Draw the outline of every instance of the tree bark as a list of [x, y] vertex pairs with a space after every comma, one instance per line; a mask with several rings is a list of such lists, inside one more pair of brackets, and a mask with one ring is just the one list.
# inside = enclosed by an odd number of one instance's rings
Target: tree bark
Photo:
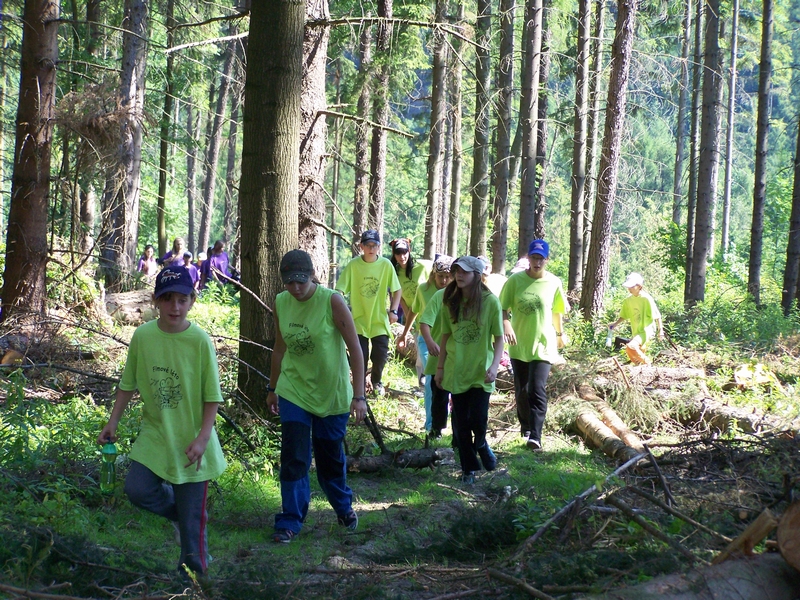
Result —
[[440, 216], [442, 204], [442, 182], [444, 151], [444, 138], [446, 127], [446, 93], [445, 89], [446, 55], [443, 33], [436, 25], [445, 21], [446, 0], [436, 0], [432, 48], [432, 71], [431, 104], [429, 139], [429, 151], [427, 165], [427, 187], [423, 257], [430, 260], [435, 257], [439, 236]]
[[146, 69], [149, 7], [148, 0], [125, 0], [123, 23], [123, 42], [121, 80], [117, 100], [120, 125], [120, 140], [115, 165], [107, 175], [102, 202], [106, 234], [105, 239], [101, 243], [101, 265], [105, 275], [107, 288], [117, 291], [121, 288], [134, 269], [137, 255], [141, 175], [141, 158], [144, 114], [145, 73]]
[[[186, 242], [191, 252], [194, 248], [195, 232], [195, 218], [198, 194], [197, 189], [197, 152], [198, 144], [197, 135], [200, 128], [200, 115], [194, 116], [192, 103], [186, 103], [186, 131], [188, 139], [188, 144], [186, 156], [187, 166], [187, 181], [186, 186], [187, 198], [188, 238]], [[162, 242], [159, 238], [159, 256], [163, 256], [167, 251], [167, 238]], [[198, 252], [205, 251], [205, 248], [198, 248]]]
[[486, 254], [486, 233], [488, 217], [490, 129], [491, 102], [490, 104], [491, 65], [489, 48], [491, 44], [491, 0], [478, 0], [477, 9], [476, 40], [480, 47], [476, 48], [475, 85], [475, 127], [473, 149], [473, 170], [471, 182], [472, 196], [470, 235], [470, 254], [474, 256]]
[[[173, 75], [174, 61], [174, 53], [169, 53], [166, 58], [165, 77], [166, 82], [163, 109], [160, 126], [159, 179], [157, 202], [157, 234], [159, 250], [167, 247], [166, 216], [166, 198], [169, 150], [169, 136], [173, 109], [174, 87]], [[174, 0], [167, 0], [166, 10], [167, 48], [174, 46]]]
[[367, 229], [368, 217], [369, 190], [370, 186], [369, 127], [367, 123], [371, 113], [371, 72], [372, 52], [371, 47], [372, 41], [371, 30], [370, 26], [364, 26], [361, 31], [359, 49], [359, 80], [361, 87], [357, 107], [357, 113], [363, 120], [356, 123], [354, 183], [353, 222], [353, 240], [352, 249], [354, 257], [359, 253], [357, 245], [360, 240], [361, 233]]
[[492, 272], [497, 273], [505, 273], [508, 236], [511, 140], [511, 108], [513, 96], [514, 74], [513, 68], [515, 0], [500, 0], [500, 40], [499, 45], [500, 53], [498, 65], [496, 108], [497, 115], [494, 174], [495, 184], [494, 213], [493, 217], [494, 229], [491, 237], [492, 253]]
[[590, 30], [590, 0], [578, 0], [578, 21], [576, 87], [573, 132], [573, 157], [571, 185], [570, 251], [569, 256], [568, 287], [569, 291], [578, 291], [582, 288], [583, 272], [583, 263], [584, 201], [586, 174], [587, 116], [588, 110]]
[[760, 289], [760, 281], [762, 258], [763, 238], [767, 175], [766, 168], [769, 129], [772, 62], [773, 16], [773, 0], [763, 0], [761, 53], [759, 71], [758, 108], [753, 203], [749, 261], [748, 290], [757, 306], [761, 304]]
[[[274, 305], [274, 298], [283, 287], [278, 275], [281, 256], [298, 245], [298, 190], [300, 99], [302, 87], [305, 4], [304, 0], [284, 0], [275, 2], [254, 2], [251, 11], [243, 124], [242, 176], [240, 190], [240, 206], [242, 237], [241, 252], [242, 282], [269, 306]], [[239, 389], [248, 402], [263, 409], [267, 383], [258, 373], [269, 374], [270, 354], [256, 344], [272, 347], [275, 338], [274, 319], [249, 293], [241, 296], [240, 351]]]
[[721, 253], [724, 262], [730, 246], [730, 230], [731, 191], [733, 164], [733, 148], [735, 105], [737, 72], [739, 0], [732, 0], [732, 11], [731, 44], [728, 83], [727, 128], [725, 152], [725, 169], [723, 199], [723, 207], [721, 241]]
[[[218, 165], [222, 142], [222, 135], [231, 84], [230, 80], [233, 68], [238, 40], [234, 39], [228, 42], [224, 55], [224, 63], [217, 92], [216, 102], [211, 129], [211, 133], [208, 137], [208, 148], [205, 155], [204, 165], [205, 173], [201, 211], [200, 227], [198, 233], [198, 252], [209, 246], [211, 223], [214, 208]], [[229, 35], [236, 35], [237, 31], [236, 26], [231, 26]]]
[[[301, 102], [299, 185], [299, 246], [311, 256], [316, 275], [320, 281], [327, 281], [329, 269], [327, 231], [319, 225], [325, 221], [326, 196], [324, 186], [325, 179], [327, 126], [324, 113], [327, 108], [325, 88], [326, 65], [330, 32], [329, 27], [313, 28], [307, 27], [304, 34], [303, 53], [303, 78]], [[306, 0], [306, 20], [310, 21], [329, 18], [328, 0]]]
[[798, 122], [798, 129], [794, 157], [794, 175], [791, 212], [789, 221], [785, 268], [783, 277], [782, 304], [784, 315], [789, 316], [797, 296], [798, 280], [800, 276], [800, 122]]
[[689, 84], [689, 52], [691, 40], [692, 6], [691, 0], [685, 0], [685, 6], [682, 32], [681, 55], [681, 72], [678, 105], [678, 114], [676, 126], [676, 153], [673, 182], [673, 207], [672, 220], [675, 225], [679, 226], [681, 221], [682, 185], [686, 131], [686, 113]]
[[704, 300], [708, 262], [713, 258], [714, 231], [719, 162], [719, 121], [722, 86], [719, 56], [719, 0], [705, 0], [705, 36], [701, 127], [694, 246], [692, 270], [688, 304], [693, 304]]
[[[462, 95], [463, 69], [461, 57], [461, 40], [457, 38], [453, 42], [453, 52], [451, 72], [451, 84], [452, 88], [449, 94], [451, 98], [453, 149], [452, 183], [450, 187], [448, 228], [446, 253], [451, 256], [458, 256], [458, 228], [460, 213], [463, 163], [462, 124]], [[457, 26], [464, 22], [464, 2], [459, 0], [457, 12]]]
[[378, 0], [378, 16], [387, 20], [379, 23], [376, 44], [377, 55], [381, 62], [379, 70], [375, 78], [376, 90], [374, 105], [374, 120], [379, 126], [372, 129], [370, 168], [370, 195], [368, 217], [368, 226], [382, 232], [383, 230], [386, 184], [387, 144], [387, 131], [383, 128], [388, 125], [390, 111], [389, 100], [389, 84], [391, 68], [391, 62], [390, 54], [393, 26], [390, 20], [393, 18], [393, 0]]
[[536, 158], [535, 183], [536, 197], [534, 211], [534, 225], [533, 238], [542, 239], [546, 237], [545, 215], [547, 206], [546, 196], [547, 160], [548, 105], [549, 95], [548, 81], [551, 60], [549, 50], [551, 35], [548, 26], [548, 18], [549, 10], [543, 1], [542, 20], [542, 47], [539, 67], [536, 136]]
[[223, 239], [227, 245], [233, 245], [232, 243], [239, 235], [236, 226], [236, 217], [238, 202], [238, 188], [237, 183], [239, 179], [237, 171], [238, 144], [238, 132], [241, 101], [241, 86], [234, 86], [231, 96], [231, 107], [229, 127], [225, 187], [223, 222]]
[[16, 122], [16, 139], [6, 245], [6, 257], [3, 278], [1, 319], [5, 321], [13, 313], [27, 311], [44, 312], [46, 299], [47, 225], [52, 133], [55, 116], [56, 68], [58, 57], [58, 30], [59, 0], [26, 0], [24, 5], [19, 97]]
[[524, 64], [521, 76], [522, 86], [520, 105], [520, 125], [522, 129], [520, 201], [518, 237], [518, 256], [526, 255], [528, 246], [535, 234], [536, 182], [537, 124], [539, 92], [539, 81], [542, 41], [543, 0], [527, 0], [525, 7], [525, 21], [523, 27], [523, 54]]
[[684, 291], [684, 302], [689, 302], [693, 268], [697, 195], [699, 147], [699, 142], [701, 111], [702, 51], [703, 30], [704, 0], [696, 0], [696, 15], [694, 29], [694, 54], [692, 80], [692, 92], [690, 138], [689, 177], [687, 200], [686, 247], [686, 257]]
[[603, 144], [599, 168], [597, 197], [595, 203], [592, 232], [584, 286], [582, 291], [580, 304], [584, 318], [589, 320], [602, 310], [605, 291], [608, 280], [612, 220], [617, 187], [617, 177], [625, 119], [627, 84], [630, 66], [636, 11], [636, 0], [620, 0], [611, 59], [611, 71], [608, 92]]

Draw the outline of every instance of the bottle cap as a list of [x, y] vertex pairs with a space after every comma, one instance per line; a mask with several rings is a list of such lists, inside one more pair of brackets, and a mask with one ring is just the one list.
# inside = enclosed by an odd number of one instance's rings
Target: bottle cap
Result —
[[111, 454], [116, 455], [117, 453], [117, 449], [114, 443], [112, 442], [107, 442], [107, 443], [103, 445], [102, 452], [102, 454]]

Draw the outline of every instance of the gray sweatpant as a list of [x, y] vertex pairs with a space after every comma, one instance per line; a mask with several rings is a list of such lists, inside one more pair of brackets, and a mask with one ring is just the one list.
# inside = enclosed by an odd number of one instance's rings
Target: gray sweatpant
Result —
[[207, 570], [207, 512], [206, 508], [208, 481], [179, 484], [172, 484], [162, 479], [145, 466], [135, 461], [131, 461], [131, 467], [125, 481], [124, 491], [132, 503], [138, 507], [166, 518], [178, 524], [181, 541], [181, 554], [178, 569], [184, 564], [196, 573], [205, 574]]

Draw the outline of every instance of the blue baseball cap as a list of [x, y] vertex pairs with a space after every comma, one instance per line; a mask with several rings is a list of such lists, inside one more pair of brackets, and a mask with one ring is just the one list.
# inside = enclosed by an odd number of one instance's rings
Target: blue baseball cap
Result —
[[539, 255], [546, 259], [549, 258], [549, 244], [545, 241], [541, 239], [535, 239], [530, 243], [528, 251], [528, 255]]
[[194, 290], [192, 278], [187, 269], [182, 266], [169, 266], [160, 271], [156, 278], [154, 296], [156, 299], [165, 294], [174, 292], [186, 295], [191, 295]]

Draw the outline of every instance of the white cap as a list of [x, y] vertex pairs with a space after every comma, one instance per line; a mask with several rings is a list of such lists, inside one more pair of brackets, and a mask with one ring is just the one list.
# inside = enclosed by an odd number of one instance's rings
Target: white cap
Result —
[[631, 288], [637, 286], [643, 286], [644, 281], [642, 275], [635, 272], [631, 272], [628, 276], [624, 283], [623, 282], [623, 287], [627, 288]]

